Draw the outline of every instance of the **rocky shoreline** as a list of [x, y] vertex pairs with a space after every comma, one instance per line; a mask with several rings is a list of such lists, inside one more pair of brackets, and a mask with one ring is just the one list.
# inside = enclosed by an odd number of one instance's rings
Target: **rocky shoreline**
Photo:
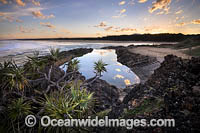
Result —
[[118, 46], [116, 47], [114, 46], [104, 47], [101, 49], [115, 49], [116, 51], [117, 57], [117, 61], [128, 67], [140, 78], [140, 82], [143, 83], [145, 83], [152, 74], [153, 74], [154, 70], [160, 67], [160, 63], [156, 58], [156, 57], [145, 56], [140, 54], [136, 54], [129, 51], [130, 48], [133, 48], [138, 46], [130, 45], [126, 47], [122, 46]]
[[[137, 132], [199, 132], [200, 130], [198, 126], [200, 121], [200, 81], [200, 58], [182, 59], [179, 57], [173, 55], [169, 55], [164, 58], [164, 61], [154, 68], [154, 72], [143, 71], [145, 70], [142, 67], [148, 66], [153, 63], [157, 63], [156, 59], [152, 57], [146, 57], [142, 55], [131, 53], [128, 51], [129, 47], [117, 47], [116, 50], [118, 61], [125, 65], [129, 67], [141, 78], [143, 82], [133, 87], [130, 86], [128, 94], [125, 97], [121, 105], [115, 108], [111, 111], [113, 116], [117, 117], [122, 116], [129, 118], [144, 118], [148, 119], [155, 118], [171, 118], [175, 119], [176, 125], [174, 128], [162, 128], [158, 127], [152, 128], [136, 128], [132, 131]], [[123, 113], [128, 108], [129, 115]], [[144, 72], [145, 74], [140, 73], [139, 70]], [[142, 61], [140, 60], [147, 58], [146, 60]], [[115, 114], [115, 112], [121, 112], [121, 113]], [[155, 104], [158, 102], [160, 104]]]
[[160, 64], [155, 57], [145, 56], [139, 54], [135, 54], [128, 51], [129, 47], [125, 48], [122, 48], [116, 49], [117, 59], [119, 62], [129, 67], [132, 71], [136, 73], [136, 74], [140, 79], [141, 83], [145, 83], [149, 77], [154, 73], [152, 72], [160, 66]]

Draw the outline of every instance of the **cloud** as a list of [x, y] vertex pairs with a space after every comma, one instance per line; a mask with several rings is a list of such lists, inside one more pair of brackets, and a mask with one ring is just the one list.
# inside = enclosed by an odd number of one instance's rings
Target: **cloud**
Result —
[[99, 22], [101, 23], [93, 27], [106, 27], [107, 26], [106, 22], [102, 21], [104, 22]]
[[135, 0], [130, 0], [128, 4], [129, 5], [133, 6], [135, 4], [134, 1]]
[[16, 22], [21, 23], [23, 23], [23, 21], [19, 19], [16, 19]]
[[119, 30], [115, 30], [115, 32], [136, 32], [137, 30], [133, 28], [120, 28]]
[[161, 30], [160, 29], [160, 27], [158, 26], [147, 26], [149, 27], [144, 27], [144, 31], [147, 32], [153, 32]]
[[32, 3], [36, 6], [40, 6], [40, 2], [38, 1], [32, 0]]
[[108, 27], [103, 29], [106, 31], [109, 32], [111, 31], [114, 32], [136, 32], [137, 30], [133, 28], [123, 28], [111, 26]]
[[113, 79], [120, 78], [118, 79], [123, 79], [125, 77], [119, 74], [118, 74], [116, 75], [115, 75]]
[[0, 12], [0, 17], [2, 17], [2, 21], [5, 20], [10, 21], [8, 22], [13, 22], [15, 18], [6, 12]]
[[184, 11], [182, 10], [180, 10], [174, 13], [177, 15], [180, 14]]
[[196, 19], [198, 20], [194, 20], [193, 19], [192, 24], [200, 24], [200, 19]]
[[138, 3], [143, 3], [147, 2], [147, 0], [138, 0]]
[[26, 4], [21, 0], [15, 0], [17, 4], [17, 5], [21, 6], [25, 6]]
[[35, 17], [40, 18], [44, 18], [45, 16], [40, 12], [42, 11], [32, 11], [32, 13]]
[[4, 4], [8, 4], [8, 1], [6, 0], [0, 0], [0, 2]]
[[114, 69], [119, 72], [121, 71], [121, 70], [117, 68], [118, 69]]
[[116, 16], [112, 16], [112, 18], [122, 18], [128, 16], [125, 14], [122, 15], [120, 14]]
[[101, 33], [96, 33], [96, 36], [101, 36]]
[[168, 14], [169, 14], [170, 7], [167, 7], [161, 11], [157, 13], [157, 15]]
[[188, 23], [182, 22], [177, 24], [176, 25], [176, 26], [180, 27], [183, 26], [184, 26]]
[[22, 8], [18, 8], [17, 10], [10, 12], [0, 12], [0, 15], [5, 21], [6, 17], [7, 16], [11, 17], [16, 20], [19, 18], [17, 17], [26, 16], [32, 16], [32, 12], [35, 11], [42, 10], [45, 8], [38, 7], [36, 8], [28, 8], [24, 9]]
[[159, 9], [162, 10], [168, 11], [169, 9], [168, 5], [169, 6], [171, 2], [171, 0], [157, 0], [152, 3], [152, 7], [150, 9], [149, 7], [149, 12], [152, 13], [155, 11]]
[[165, 13], [164, 11], [160, 11], [162, 12], [158, 12], [157, 15], [161, 15]]
[[55, 26], [48, 22], [45, 23], [41, 22], [40, 21], [40, 25], [50, 28], [54, 29], [55, 27]]
[[10, 16], [5, 16], [5, 17], [9, 22], [13, 22], [14, 20], [14, 18]]
[[72, 33], [66, 29], [62, 29], [64, 28], [60, 29], [60, 32], [67, 34], [70, 33]]
[[52, 14], [48, 16], [44, 16], [47, 18], [45, 19], [54, 18], [56, 17]]
[[111, 26], [104, 29], [106, 31], [110, 31], [115, 27]]
[[120, 14], [122, 14], [126, 12], [126, 9], [122, 9], [121, 11], [120, 9]]
[[131, 85], [131, 84], [130, 80], [126, 79], [127, 80], [124, 80], [125, 85], [128, 85], [126, 86], [130, 85]]
[[122, 1], [118, 3], [120, 4], [118, 5], [123, 5], [127, 2], [124, 1]]
[[55, 17], [52, 13], [50, 16], [46, 16], [40, 11], [32, 11], [32, 15], [36, 17], [36, 18], [45, 19], [54, 18]]
[[109, 26], [105, 23], [107, 22], [101, 22], [101, 23], [93, 27], [103, 28], [105, 31], [110, 32], [110, 31], [115, 32], [136, 32], [137, 30], [133, 28], [130, 28], [126, 27], [128, 28], [123, 28], [115, 26], [111, 26], [113, 25]]
[[114, 16], [111, 17], [113, 18], [121, 18], [126, 16], [128, 16], [124, 14], [126, 11], [126, 9], [123, 9], [119, 11], [118, 15]]
[[31, 33], [35, 30], [34, 29], [24, 28], [26, 27], [20, 26], [19, 27], [20, 32], [25, 33]]

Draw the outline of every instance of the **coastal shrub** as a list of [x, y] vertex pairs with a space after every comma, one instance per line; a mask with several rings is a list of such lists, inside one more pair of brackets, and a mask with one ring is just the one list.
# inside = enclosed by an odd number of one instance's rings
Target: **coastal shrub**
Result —
[[2, 117], [1, 115], [2, 122], [0, 128], [0, 132], [21, 132], [23, 130], [24, 132], [24, 128], [22, 127], [26, 127], [24, 121], [25, 117], [28, 115], [32, 114], [31, 108], [32, 109], [30, 101], [27, 101], [22, 98], [17, 98], [19, 99], [14, 100], [10, 103], [9, 103], [7, 107], [3, 113]]
[[54, 61], [58, 61], [60, 52], [60, 49], [58, 48], [54, 49], [56, 48], [51, 48], [50, 51], [50, 55], [52, 60]]
[[29, 85], [27, 78], [25, 76], [23, 67], [20, 67], [16, 65], [14, 61], [10, 61], [8, 62], [4, 62], [4, 65], [1, 66], [3, 66], [1, 70], [0, 69], [1, 77], [0, 75], [1, 79], [1, 87], [4, 89], [17, 89], [18, 91], [22, 91], [26, 88], [24, 87], [28, 87]]
[[79, 90], [81, 89], [79, 88], [71, 87], [71, 92], [69, 93], [61, 93], [58, 91], [52, 92], [48, 97], [46, 94], [45, 99], [43, 102], [43, 104], [45, 108], [45, 114], [50, 116], [50, 117], [58, 119], [69, 118], [83, 118], [87, 115], [90, 110], [91, 105], [93, 100], [92, 101], [92, 97], [93, 93], [90, 93], [86, 91], [86, 89]]
[[79, 65], [80, 61], [77, 59], [72, 59], [74, 60], [69, 61], [68, 65], [67, 72], [75, 72], [79, 70]]
[[138, 106], [132, 109], [126, 110], [124, 110], [122, 117], [125, 118], [129, 118], [134, 117], [138, 115], [141, 115], [146, 113], [149, 114], [147, 113], [152, 113], [159, 110], [160, 109], [164, 106], [164, 99], [160, 98], [155, 98], [157, 99], [143, 99], [142, 103]]
[[26, 69], [32, 72], [37, 72], [37, 69], [41, 70], [42, 68], [43, 70], [47, 61], [45, 59], [41, 59], [38, 57], [33, 56], [35, 57], [31, 57], [27, 56], [28, 60], [29, 59], [27, 64], [25, 65]]
[[32, 113], [31, 110], [31, 103], [30, 101], [26, 101], [22, 98], [19, 98], [15, 100], [11, 102], [12, 103], [8, 105], [8, 113], [9, 119], [11, 119], [13, 121], [19, 120], [24, 118], [25, 116], [30, 114]]
[[[55, 91], [50, 93], [49, 95], [45, 95], [45, 99], [43, 99], [41, 103], [44, 108], [44, 115], [47, 115], [53, 119], [76, 119], [87, 118], [90, 114], [94, 113], [92, 112], [93, 104], [93, 93], [87, 92], [87, 90], [85, 89], [80, 89], [80, 86], [78, 85], [73, 85], [68, 93], [66, 89], [66, 92]], [[44, 129], [42, 129], [48, 132], [77, 132], [90, 131], [86, 128], [80, 127], [48, 127]]]

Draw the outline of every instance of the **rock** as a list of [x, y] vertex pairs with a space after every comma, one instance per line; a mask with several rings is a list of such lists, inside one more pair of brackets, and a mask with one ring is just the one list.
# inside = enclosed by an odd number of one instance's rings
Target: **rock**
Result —
[[127, 48], [123, 46], [109, 46], [101, 48], [102, 49], [114, 49]]
[[127, 47], [129, 48], [135, 48], [137, 45], [132, 44]]
[[[129, 51], [129, 48], [131, 47], [133, 48], [134, 46], [129, 46], [127, 47], [121, 48], [117, 48], [116, 50], [117, 58], [118, 62], [122, 63], [124, 65], [128, 66], [132, 71], [136, 73], [142, 83], [146, 81], [152, 73], [151, 70], [152, 72], [152, 70], [148, 68], [149, 69], [145, 69], [145, 66], [148, 66], [157, 62], [157, 59], [154, 57], [146, 56], [138, 54], [133, 53]], [[160, 63], [159, 64], [160, 66]]]
[[[198, 126], [200, 119], [200, 90], [200, 85], [199, 87], [200, 81], [200, 58], [193, 58], [190, 60], [184, 60], [180, 58], [173, 55], [168, 55], [162, 63], [160, 67], [156, 69], [149, 79], [143, 85], [139, 84], [132, 88], [132, 89], [125, 97], [123, 103], [126, 104], [132, 102], [135, 106], [136, 102], [131, 101], [137, 101], [137, 99], [141, 99], [143, 96], [148, 97], [152, 96], [157, 97], [164, 98], [164, 108], [161, 108], [157, 111], [150, 115], [146, 115], [143, 117], [150, 118], [168, 118], [166, 117], [174, 118], [176, 122], [176, 127], [171, 129], [167, 128], [160, 128], [165, 132], [182, 132], [186, 131], [189, 132], [196, 131], [200, 131]], [[141, 131], [141, 129], [134, 129], [137, 131]], [[127, 54], [124, 50], [121, 51]], [[131, 65], [130, 61], [129, 63], [130, 67]], [[152, 87], [154, 89], [148, 89]], [[157, 130], [155, 128], [153, 131]]]
[[59, 55], [59, 62], [58, 60], [55, 64], [58, 66], [62, 65], [67, 62], [76, 57], [79, 57], [84, 55], [85, 54], [92, 52], [94, 50], [92, 48], [86, 49], [88, 48], [77, 48], [79, 49], [75, 49], [67, 51], [62, 51]]
[[[94, 81], [88, 88], [89, 91], [94, 93], [94, 97], [97, 101], [98, 103], [96, 104], [97, 106], [95, 110], [96, 111], [98, 112], [106, 109], [110, 108], [115, 105], [117, 106], [120, 105], [119, 96], [119, 94], [120, 90], [116, 87], [107, 83], [106, 81], [99, 79], [98, 79]], [[88, 83], [90, 80], [94, 80], [93, 79], [89, 79]]]
[[4, 106], [0, 106], [0, 112], [3, 112], [6, 108]]
[[193, 86], [192, 89], [193, 87], [192, 91], [194, 95], [199, 96], [200, 96], [200, 86]]

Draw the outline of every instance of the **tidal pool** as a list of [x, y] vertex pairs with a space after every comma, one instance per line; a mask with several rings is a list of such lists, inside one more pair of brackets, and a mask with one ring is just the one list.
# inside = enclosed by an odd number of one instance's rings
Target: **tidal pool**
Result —
[[[101, 79], [102, 79], [108, 82], [109, 84], [114, 85], [119, 88], [125, 88], [126, 86], [136, 84], [140, 82], [140, 80], [138, 76], [127, 67], [118, 62], [117, 61], [117, 56], [115, 52], [115, 50], [106, 50], [94, 49], [92, 52], [77, 58], [80, 62], [79, 65], [79, 72], [81, 72], [86, 78], [87, 79], [91, 78], [95, 76], [94, 69], [94, 62], [95, 62], [101, 59], [101, 60], [107, 64], [108, 64], [106, 67], [107, 70], [108, 71], [103, 73]], [[66, 66], [65, 64], [59, 67], [63, 69], [64, 70], [68, 69], [67, 68], [67, 64]]]

